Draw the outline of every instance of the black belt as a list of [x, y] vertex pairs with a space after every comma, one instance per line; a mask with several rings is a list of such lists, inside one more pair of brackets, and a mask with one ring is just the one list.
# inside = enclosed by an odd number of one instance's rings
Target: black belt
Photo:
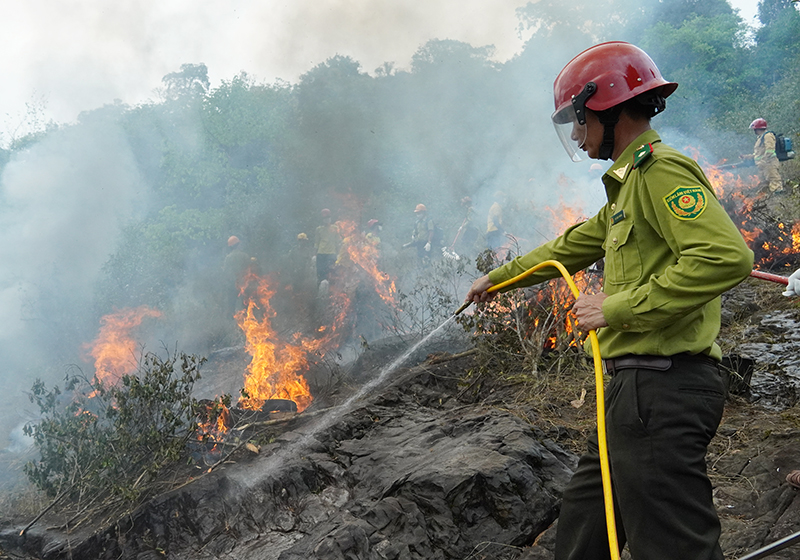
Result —
[[669, 356], [641, 355], [635, 355], [631, 354], [603, 360], [607, 374], [614, 376], [619, 371], [625, 369], [647, 369], [659, 371], [668, 371], [673, 365], [674, 360], [683, 360], [704, 362], [715, 366], [719, 363], [712, 358], [704, 354], [698, 354], [694, 355], [686, 353]]

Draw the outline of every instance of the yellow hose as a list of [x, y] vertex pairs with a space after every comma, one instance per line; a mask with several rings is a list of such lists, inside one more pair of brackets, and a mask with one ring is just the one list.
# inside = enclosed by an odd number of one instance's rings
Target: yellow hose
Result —
[[[602, 363], [596, 331], [593, 329], [588, 332], [591, 342], [595, 373], [598, 442], [608, 538], [612, 560], [619, 560], [619, 549], [615, 521], [607, 443], [604, 398], [604, 384]], [[486, 291], [494, 292], [517, 282], [522, 279], [547, 266], [554, 266], [559, 270], [571, 289], [573, 295], [576, 299], [580, 293], [566, 268], [559, 261], [549, 260], [540, 263], [513, 278], [491, 287]]]

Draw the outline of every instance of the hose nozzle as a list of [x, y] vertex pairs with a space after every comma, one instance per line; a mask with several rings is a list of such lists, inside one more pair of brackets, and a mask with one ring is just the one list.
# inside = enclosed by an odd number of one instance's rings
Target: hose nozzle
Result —
[[460, 307], [455, 311], [454, 316], [458, 316], [460, 314], [469, 307], [472, 302], [473, 301], [467, 301], [463, 303], [461, 307]]

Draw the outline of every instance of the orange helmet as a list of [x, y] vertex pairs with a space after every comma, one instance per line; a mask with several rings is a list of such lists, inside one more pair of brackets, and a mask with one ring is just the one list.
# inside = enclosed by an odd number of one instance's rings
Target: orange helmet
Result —
[[757, 118], [750, 124], [749, 128], [755, 130], [762, 129], [766, 129], [767, 127], [767, 122], [765, 119], [761, 118]]
[[426, 212], [427, 210], [426, 206], [425, 205], [420, 203], [421, 204], [417, 204], [414, 211], [416, 213], [422, 212]]
[[236, 236], [230, 236], [227, 242], [228, 246], [231, 247], [236, 246], [240, 241], [238, 237]]
[[[641, 49], [628, 43], [616, 41], [596, 45], [584, 51], [571, 60], [561, 71], [554, 82], [554, 95], [555, 111], [552, 116], [558, 134], [573, 162], [583, 159], [579, 151], [585, 140], [586, 108], [596, 112], [606, 128], [611, 127], [611, 145], [604, 139], [599, 158], [608, 160], [613, 150], [613, 129], [619, 117], [621, 103], [648, 92], [652, 92], [651, 98], [644, 103], [652, 108], [652, 115], [664, 110], [665, 104], [664, 99], [674, 92], [679, 84], [666, 81], [651, 58]], [[569, 125], [565, 129], [558, 125]]]

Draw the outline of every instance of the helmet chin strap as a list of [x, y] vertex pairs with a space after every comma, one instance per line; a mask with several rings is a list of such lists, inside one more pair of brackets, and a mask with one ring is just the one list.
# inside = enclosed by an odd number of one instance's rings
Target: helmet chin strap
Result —
[[600, 122], [604, 126], [603, 139], [599, 150], [598, 159], [607, 160], [611, 159], [614, 150], [615, 128], [622, 110], [622, 105], [618, 105], [604, 111], [600, 111], [596, 113]]

